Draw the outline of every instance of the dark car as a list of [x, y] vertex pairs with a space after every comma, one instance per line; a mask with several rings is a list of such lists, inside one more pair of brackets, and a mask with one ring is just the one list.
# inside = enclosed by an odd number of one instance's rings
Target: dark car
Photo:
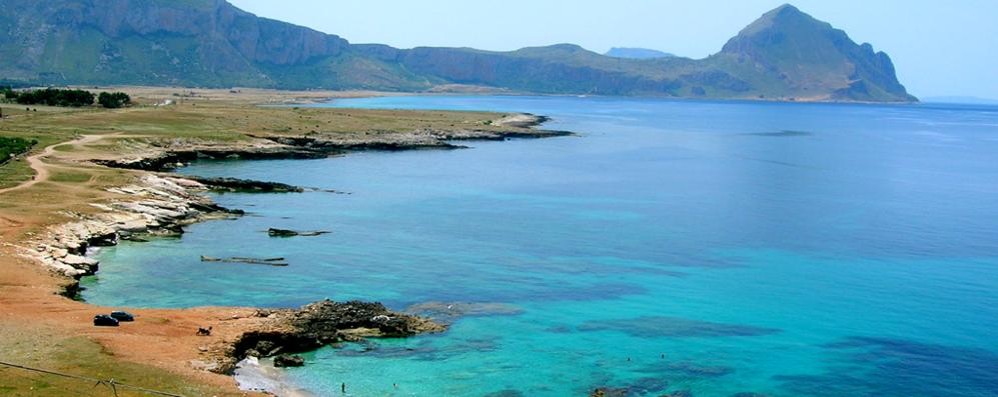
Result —
[[129, 322], [134, 321], [134, 316], [128, 312], [120, 311], [115, 311], [110, 313], [110, 317], [122, 322]]
[[93, 321], [95, 326], [119, 326], [119, 321], [116, 319], [108, 315], [101, 314], [95, 316]]

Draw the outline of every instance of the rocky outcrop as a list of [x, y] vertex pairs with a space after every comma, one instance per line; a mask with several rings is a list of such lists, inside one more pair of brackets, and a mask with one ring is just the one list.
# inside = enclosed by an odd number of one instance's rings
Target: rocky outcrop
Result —
[[[466, 147], [449, 142], [467, 140], [503, 140], [513, 138], [539, 138], [569, 136], [572, 132], [547, 130], [535, 128], [550, 118], [529, 114], [511, 114], [490, 123], [495, 126], [506, 127], [501, 129], [469, 129], [451, 130], [419, 129], [401, 132], [383, 132], [369, 135], [365, 134], [298, 136], [283, 136], [277, 135], [255, 136], [248, 142], [229, 143], [174, 141], [153, 143], [134, 151], [135, 155], [123, 158], [101, 158], [90, 160], [94, 163], [110, 167], [151, 171], [163, 171], [172, 170], [198, 160], [309, 159], [322, 158], [354, 151], [394, 151], [428, 149], [457, 149]], [[272, 191], [296, 191], [309, 189], [266, 182], [221, 178], [186, 177], [210, 186], [235, 190]]]
[[[39, 236], [28, 241], [29, 246], [21, 248], [22, 255], [34, 259], [61, 274], [75, 279], [96, 273], [99, 264], [96, 260], [85, 256], [89, 247], [114, 245], [121, 239], [127, 239], [140, 234], [170, 234], [181, 233], [184, 225], [207, 219], [223, 218], [239, 215], [242, 211], [232, 211], [219, 206], [200, 193], [207, 189], [203, 184], [180, 178], [169, 178], [148, 174], [141, 177], [138, 184], [108, 189], [112, 192], [120, 194], [122, 199], [100, 204], [90, 204], [101, 211], [91, 215], [68, 213], [75, 221], [51, 227]], [[68, 290], [75, 291], [76, 285], [69, 285]]]
[[208, 187], [213, 190], [224, 190], [234, 192], [245, 192], [287, 193], [291, 192], [298, 193], [306, 191], [303, 187], [296, 186], [277, 182], [263, 181], [224, 177], [205, 177], [190, 175], [183, 178], [198, 182]]
[[299, 367], [304, 366], [304, 358], [299, 355], [281, 354], [274, 357], [273, 361], [273, 365], [278, 368], [289, 367]]
[[148, 153], [144, 153], [133, 157], [109, 159], [93, 159], [94, 163], [110, 167], [151, 171], [161, 171], [172, 170], [197, 160], [231, 160], [308, 159], [324, 158], [336, 153], [279, 145], [265, 146], [250, 145], [238, 147], [209, 147], [192, 149], [181, 147], [159, 147]]
[[269, 228], [267, 232], [270, 237], [279, 237], [283, 238], [292, 237], [299, 237], [297, 236], [306, 237], [319, 236], [325, 234], [329, 234], [329, 231], [298, 231], [286, 229], [273, 228]]
[[447, 327], [425, 318], [391, 311], [382, 304], [356, 301], [342, 302], [324, 300], [293, 309], [260, 310], [257, 315], [268, 319], [262, 325], [243, 333], [228, 345], [218, 366], [213, 366], [215, 372], [230, 373], [238, 362], [248, 357], [266, 357], [314, 350], [320, 347], [341, 342], [355, 342], [370, 338], [389, 338], [406, 337], [424, 333], [443, 332]]

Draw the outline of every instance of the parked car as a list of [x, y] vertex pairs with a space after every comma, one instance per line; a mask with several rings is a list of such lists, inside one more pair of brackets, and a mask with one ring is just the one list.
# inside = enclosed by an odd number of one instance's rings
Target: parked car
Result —
[[93, 321], [95, 326], [119, 326], [119, 321], [109, 315], [101, 314], [95, 316]]
[[115, 311], [110, 313], [110, 317], [122, 322], [129, 322], [134, 321], [134, 316], [128, 312], [120, 311]]

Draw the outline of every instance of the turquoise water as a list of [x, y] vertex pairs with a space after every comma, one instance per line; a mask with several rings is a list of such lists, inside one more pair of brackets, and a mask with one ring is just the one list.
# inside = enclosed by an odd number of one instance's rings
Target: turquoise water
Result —
[[[687, 390], [695, 396], [726, 396], [748, 392], [776, 396], [997, 396], [998, 382], [998, 108], [921, 105], [891, 106], [672, 101], [644, 99], [431, 96], [342, 100], [324, 106], [525, 111], [554, 117], [548, 128], [578, 131], [578, 137], [470, 143], [470, 150], [356, 153], [331, 159], [198, 163], [181, 172], [269, 180], [350, 192], [263, 195], [231, 194], [216, 196], [222, 205], [248, 210], [246, 218], [193, 225], [181, 239], [125, 244], [101, 252], [102, 271], [85, 283], [84, 299], [98, 304], [150, 307], [217, 305], [295, 306], [322, 298], [379, 300], [396, 309], [430, 301], [499, 304], [502, 312], [462, 318], [445, 334], [320, 350], [306, 355], [308, 366], [288, 372], [293, 380], [323, 395], [338, 395], [341, 382], [355, 396], [578, 396], [600, 386], [629, 388], [629, 396], [654, 396]], [[198, 256], [287, 256], [292, 266], [277, 268], [201, 263]], [[271, 239], [263, 231], [270, 227], [334, 231], [317, 238]]]

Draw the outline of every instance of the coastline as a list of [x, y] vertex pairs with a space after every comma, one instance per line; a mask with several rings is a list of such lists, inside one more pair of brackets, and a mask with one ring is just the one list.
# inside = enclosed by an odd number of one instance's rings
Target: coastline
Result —
[[[86, 314], [105, 309], [69, 299], [75, 298], [79, 290], [79, 278], [99, 272], [99, 263], [87, 255], [88, 248], [115, 245], [122, 239], [141, 239], [143, 235], [175, 235], [183, 232], [183, 227], [192, 223], [239, 216], [241, 211], [222, 208], [204, 194], [210, 190], [227, 186], [213, 186], [177, 175], [158, 173], [200, 158], [318, 158], [360, 150], [456, 149], [461, 147], [447, 141], [471, 140], [501, 140], [509, 138], [530, 138], [570, 135], [566, 132], [536, 130], [548, 118], [531, 115], [508, 115], [495, 121], [500, 130], [423, 131], [365, 140], [254, 139], [250, 142], [212, 142], [194, 148], [186, 142], [173, 146], [146, 147], [139, 155], [127, 158], [116, 156], [87, 156], [75, 159], [74, 165], [100, 164], [132, 174], [127, 184], [115, 184], [105, 189], [109, 199], [88, 202], [88, 214], [65, 209], [59, 212], [70, 221], [56, 223], [39, 232], [28, 232], [4, 246], [39, 269], [47, 269], [45, 278], [54, 281], [55, 290], [76, 314], [76, 332], [87, 334]], [[307, 351], [335, 341], [356, 339], [356, 333], [338, 333], [342, 329], [352, 329], [356, 322], [340, 328], [320, 344], [295, 337], [299, 330], [287, 326], [307, 311], [308, 307], [297, 310], [265, 311], [249, 308], [215, 308], [131, 310], [141, 318], [163, 318], [170, 326], [156, 328], [152, 333], [173, 334], [205, 325], [214, 327], [220, 337], [209, 342], [184, 336], [187, 346], [194, 345], [196, 352], [171, 352], [174, 358], [165, 366], [162, 357], [137, 357], [131, 354], [123, 354], [125, 360], [153, 361], [174, 372], [189, 373], [189, 370], [222, 374], [231, 381], [237, 362], [254, 356], [246, 352], [263, 341], [283, 343], [284, 351]], [[391, 317], [405, 319], [401, 328], [369, 323], [378, 315], [367, 316], [362, 337], [401, 337], [426, 332], [442, 332], [444, 328], [421, 318], [388, 311], [382, 306], [373, 310]], [[97, 338], [98, 343], [117, 351], [111, 338]], [[160, 342], [169, 348], [180, 338], [168, 337]], [[213, 378], [210, 383], [226, 386], [222, 379]], [[309, 321], [329, 322], [328, 318]]]

